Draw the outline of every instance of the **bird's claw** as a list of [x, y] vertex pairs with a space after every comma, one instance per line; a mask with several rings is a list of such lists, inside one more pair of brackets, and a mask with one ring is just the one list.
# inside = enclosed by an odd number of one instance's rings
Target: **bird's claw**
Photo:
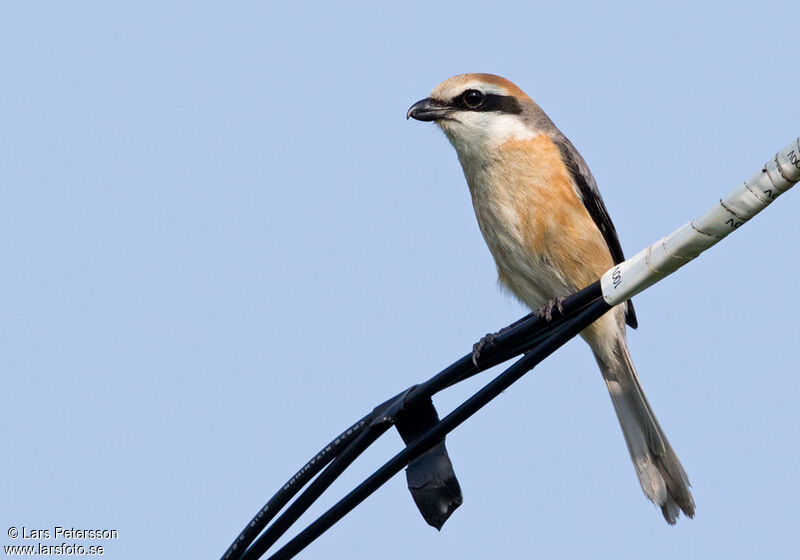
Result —
[[483, 337], [476, 343], [474, 344], [472, 354], [472, 361], [473, 365], [477, 368], [480, 355], [484, 348], [488, 346], [495, 346], [495, 340], [499, 334], [493, 333], [488, 333]]
[[544, 305], [537, 310], [538, 317], [541, 317], [548, 323], [552, 322], [553, 319], [552, 314], [554, 309], [557, 309], [560, 314], [564, 314], [563, 303], [566, 297], [557, 297], [556, 299], [549, 301]]

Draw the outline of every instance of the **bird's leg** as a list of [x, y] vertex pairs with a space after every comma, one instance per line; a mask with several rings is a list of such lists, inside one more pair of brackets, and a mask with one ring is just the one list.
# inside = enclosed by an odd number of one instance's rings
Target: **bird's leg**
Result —
[[559, 313], [563, 314], [563, 302], [567, 298], [560, 296], [552, 300], [551, 300], [537, 310], [536, 313], [539, 317], [543, 318], [547, 323], [551, 323], [553, 319], [552, 314], [554, 309], [558, 309]]

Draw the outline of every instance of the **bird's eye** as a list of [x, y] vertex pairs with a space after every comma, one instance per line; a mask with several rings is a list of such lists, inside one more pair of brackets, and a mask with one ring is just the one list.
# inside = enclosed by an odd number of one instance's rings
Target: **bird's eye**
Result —
[[481, 106], [485, 98], [483, 93], [477, 90], [471, 89], [464, 92], [463, 97], [464, 104], [471, 109], [475, 109]]

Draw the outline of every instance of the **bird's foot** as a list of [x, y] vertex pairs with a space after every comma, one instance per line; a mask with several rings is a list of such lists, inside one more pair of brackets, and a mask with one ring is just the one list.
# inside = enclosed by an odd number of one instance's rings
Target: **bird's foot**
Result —
[[536, 311], [537, 315], [542, 318], [548, 323], [552, 322], [553, 318], [552, 315], [554, 309], [557, 309], [559, 313], [563, 314], [563, 302], [565, 301], [565, 297], [560, 296], [553, 300], [549, 301], [541, 307]]
[[479, 341], [473, 345], [472, 358], [473, 365], [477, 368], [479, 359], [482, 351], [489, 346], [495, 346], [495, 340], [500, 333], [489, 333], [482, 337]]
[[[508, 326], [501, 329], [497, 332], [487, 334], [476, 343], [473, 345], [472, 361], [476, 368], [478, 367], [478, 361], [483, 350], [490, 346], [497, 346], [496, 340], [499, 336], [504, 334], [529, 319], [534, 314], [532, 313], [525, 316]], [[561, 302], [565, 298], [561, 298], [557, 303], [559, 310], [564, 311], [561, 308]], [[550, 312], [552, 313], [552, 307]]]

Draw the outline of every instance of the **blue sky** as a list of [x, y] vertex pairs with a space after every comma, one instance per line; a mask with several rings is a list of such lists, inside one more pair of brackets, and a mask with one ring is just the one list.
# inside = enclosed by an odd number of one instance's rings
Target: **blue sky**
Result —
[[[107, 558], [217, 558], [266, 499], [330, 438], [380, 401], [431, 375], [470, 349], [473, 342], [526, 312], [497, 288], [494, 266], [478, 230], [456, 154], [434, 126], [405, 120], [405, 110], [445, 77], [471, 70], [505, 75], [536, 99], [588, 160], [629, 256], [705, 210], [799, 133], [796, 5], [766, 2], [561, 5], [554, 3], [406, 3], [171, 3], [6, 3], [0, 23], [0, 245], [3, 261], [0, 334], [3, 459], [0, 463], [0, 545], [13, 544], [5, 528], [115, 528], [120, 539], [104, 542]], [[669, 528], [640, 490], [607, 394], [588, 347], [573, 341], [452, 434], [447, 441], [465, 501], [439, 534], [422, 522], [399, 475], [300, 556], [304, 558], [603, 558], [786, 557], [800, 546], [797, 345], [798, 195], [793, 191], [694, 263], [635, 299], [641, 327], [628, 338], [651, 403], [692, 480], [698, 515]], [[312, 512], [318, 513], [401, 445], [392, 432]], [[484, 381], [478, 378], [437, 398], [440, 413], [449, 410]]]

